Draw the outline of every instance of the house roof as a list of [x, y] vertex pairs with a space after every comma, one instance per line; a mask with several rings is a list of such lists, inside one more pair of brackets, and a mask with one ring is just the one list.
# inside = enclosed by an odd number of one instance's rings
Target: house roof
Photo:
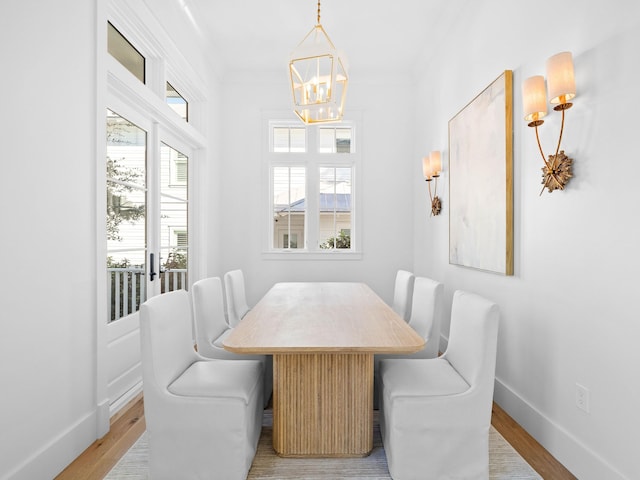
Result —
[[[320, 201], [319, 208], [321, 212], [331, 212], [335, 211], [340, 212], [351, 212], [351, 194], [343, 193], [334, 194], [328, 193], [321, 193], [319, 200]], [[306, 211], [306, 198], [301, 199], [296, 201], [287, 206], [282, 206], [280, 210], [282, 212], [288, 211], [295, 212], [301, 212]]]

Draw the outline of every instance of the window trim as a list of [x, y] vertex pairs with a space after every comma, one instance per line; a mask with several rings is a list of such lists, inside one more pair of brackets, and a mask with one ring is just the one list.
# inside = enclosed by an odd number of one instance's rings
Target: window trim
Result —
[[[291, 152], [287, 153], [273, 152], [272, 135], [272, 128], [280, 126], [300, 127], [302, 124], [288, 112], [263, 112], [263, 123], [264, 147], [263, 152], [263, 198], [265, 198], [264, 222], [261, 258], [267, 260], [359, 260], [363, 258], [361, 233], [362, 231], [361, 156], [356, 144], [359, 133], [360, 117], [359, 112], [351, 112], [349, 118], [336, 125], [320, 125], [306, 126], [306, 153]], [[305, 234], [305, 248], [287, 249], [274, 248], [272, 244], [274, 232], [273, 225], [273, 196], [272, 169], [279, 166], [301, 166], [306, 168], [307, 226]], [[351, 193], [352, 197], [351, 228], [352, 235], [350, 249], [321, 249], [319, 239], [319, 213], [316, 197], [319, 197], [319, 176], [321, 167], [350, 167], [352, 172]], [[352, 130], [352, 151], [348, 153], [320, 153], [320, 141], [319, 128], [349, 126]]]

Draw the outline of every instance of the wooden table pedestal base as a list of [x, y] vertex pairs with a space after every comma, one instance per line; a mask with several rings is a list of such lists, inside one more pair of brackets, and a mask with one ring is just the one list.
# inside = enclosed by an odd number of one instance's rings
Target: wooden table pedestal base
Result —
[[372, 451], [373, 443], [373, 354], [361, 353], [320, 353], [316, 354], [273, 354], [274, 376], [273, 400], [274, 410], [273, 445], [277, 454], [284, 457], [365, 457]]

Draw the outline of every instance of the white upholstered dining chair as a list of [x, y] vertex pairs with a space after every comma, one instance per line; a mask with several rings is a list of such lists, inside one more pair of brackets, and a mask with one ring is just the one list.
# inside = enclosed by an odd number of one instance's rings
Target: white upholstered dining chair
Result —
[[194, 325], [197, 349], [199, 353], [205, 357], [231, 360], [246, 359], [260, 360], [264, 365], [264, 402], [266, 406], [271, 396], [273, 385], [273, 378], [272, 355], [246, 355], [234, 353], [224, 349], [223, 342], [232, 330], [225, 318], [223, 291], [221, 279], [217, 277], [210, 277], [197, 281], [192, 285], [191, 292], [193, 303]]
[[155, 480], [174, 480], [178, 478], [202, 479], [206, 478], [245, 479], [253, 461], [262, 426], [263, 406], [263, 363], [252, 360], [213, 360], [202, 357], [193, 349], [191, 307], [188, 293], [182, 289], [149, 298], [140, 308], [140, 321], [145, 419], [149, 443], [149, 474]]
[[224, 287], [226, 300], [227, 316], [228, 323], [231, 328], [235, 327], [251, 308], [247, 305], [244, 276], [242, 270], [237, 269], [229, 271], [224, 274]]
[[488, 444], [494, 386], [499, 312], [497, 305], [475, 294], [456, 291], [453, 298], [449, 342], [447, 349], [441, 357], [430, 359], [391, 359], [380, 362], [382, 401], [380, 421], [384, 447], [390, 473], [394, 480], [463, 478], [480, 480], [489, 478]]
[[381, 354], [375, 355], [374, 372], [374, 408], [378, 410], [380, 403], [380, 380], [379, 376], [380, 370], [379, 365], [381, 360], [397, 358], [436, 358], [439, 353], [440, 329], [444, 298], [444, 284], [426, 277], [415, 276], [412, 297], [411, 313], [409, 324], [425, 341], [426, 345], [422, 350], [408, 355], [391, 355]]
[[408, 322], [410, 318], [412, 297], [415, 275], [411, 272], [404, 270], [398, 270], [395, 279], [393, 301], [391, 307], [401, 318]]

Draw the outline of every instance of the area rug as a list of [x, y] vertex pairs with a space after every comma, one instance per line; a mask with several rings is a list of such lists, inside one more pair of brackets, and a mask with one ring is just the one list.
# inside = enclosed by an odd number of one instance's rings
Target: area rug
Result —
[[[274, 453], [272, 446], [272, 420], [271, 411], [267, 410], [264, 417], [262, 433], [259, 442], [258, 449], [248, 476], [248, 480], [335, 480], [348, 479], [387, 480], [391, 479], [387, 465], [386, 458], [382, 444], [377, 415], [374, 415], [374, 448], [369, 456], [362, 458], [311, 459], [289, 458], [281, 458]], [[490, 433], [490, 480], [543, 480], [497, 431], [491, 426]], [[148, 446], [145, 432], [104, 479], [108, 480], [150, 480], [147, 468]], [[216, 477], [213, 473], [212, 480]]]

